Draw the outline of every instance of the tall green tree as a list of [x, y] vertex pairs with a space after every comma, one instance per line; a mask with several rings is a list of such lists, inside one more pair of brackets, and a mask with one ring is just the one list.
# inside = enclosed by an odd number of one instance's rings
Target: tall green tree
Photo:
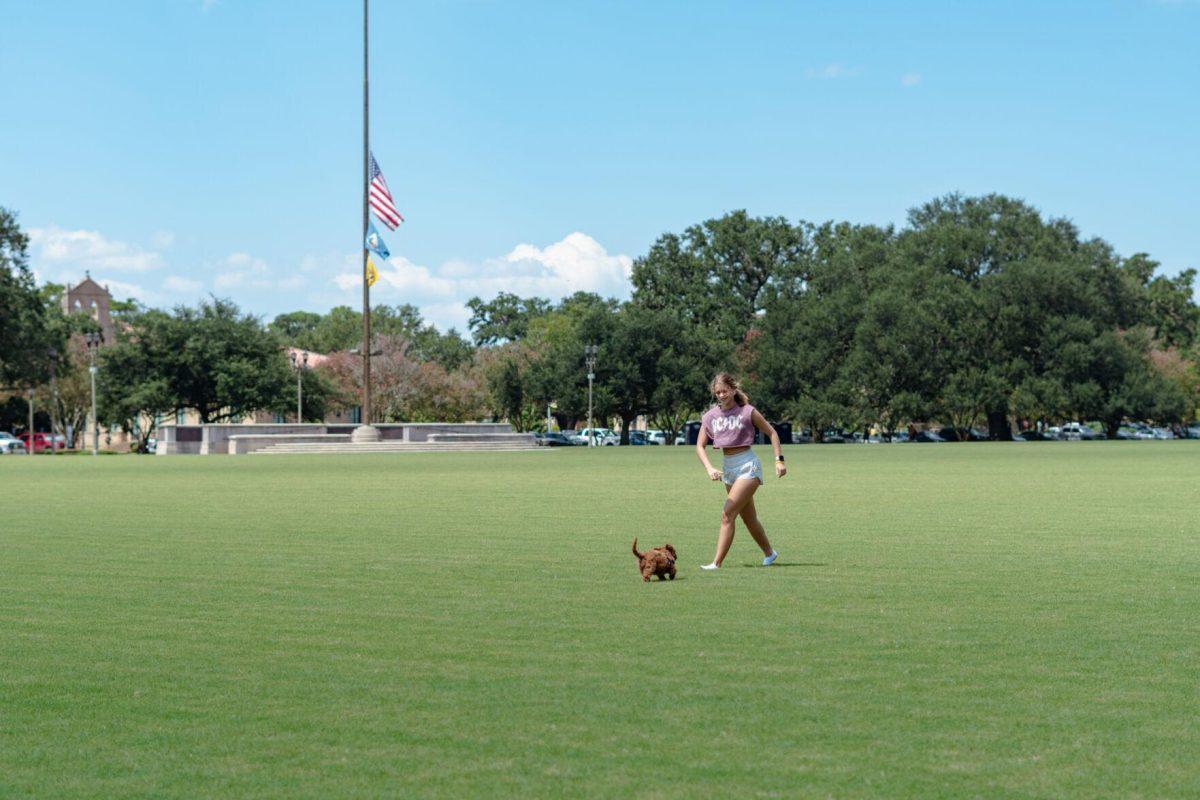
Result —
[[48, 327], [44, 300], [35, 286], [28, 264], [28, 237], [21, 229], [14, 213], [0, 206], [0, 386], [37, 384], [47, 377], [49, 364], [48, 349], [55, 344]]
[[477, 345], [485, 345], [522, 340], [527, 335], [531, 322], [549, 312], [551, 305], [550, 301], [538, 297], [522, 298], [510, 293], [501, 292], [493, 300], [485, 302], [478, 297], [471, 298], [467, 304], [472, 313], [468, 324]]
[[[232, 302], [215, 298], [195, 308], [178, 306], [172, 314], [152, 310], [136, 318], [119, 336], [118, 343], [102, 352], [106, 392], [114, 414], [129, 410], [129, 403], [150, 414], [194, 408], [203, 424], [241, 417], [261, 409], [286, 409], [292, 404], [293, 376], [277, 337], [263, 327], [255, 317], [242, 313]], [[118, 400], [119, 395], [129, 395], [129, 400]]]
[[847, 368], [868, 298], [876, 287], [887, 285], [894, 235], [891, 229], [828, 223], [811, 230], [809, 249], [789, 267], [789, 276], [773, 285], [763, 314], [757, 318], [756, 327], [760, 334], [753, 339], [753, 354], [747, 384], [758, 405], [774, 418], [790, 417], [813, 429], [818, 438], [827, 427], [861, 427], [867, 410], [863, 394], [865, 374]]
[[692, 226], [681, 235], [666, 233], [654, 243], [647, 255], [635, 261], [632, 272], [635, 303], [653, 309], [675, 308], [688, 322], [701, 328], [715, 341], [723, 340], [737, 345], [754, 325], [755, 315], [764, 310], [773, 283], [793, 278], [800, 270], [808, 250], [809, 226], [803, 223], [795, 225], [780, 217], [753, 218], [742, 210]]

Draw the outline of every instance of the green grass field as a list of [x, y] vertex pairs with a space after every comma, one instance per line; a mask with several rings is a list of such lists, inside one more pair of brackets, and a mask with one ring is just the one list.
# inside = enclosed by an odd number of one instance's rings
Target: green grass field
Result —
[[[0, 477], [0, 796], [7, 797], [1083, 797], [1197, 797], [1200, 791], [1200, 448], [1194, 441], [790, 447], [788, 476], [759, 490], [758, 510], [783, 557], [768, 570], [744, 529], [717, 575], [698, 570], [712, 555], [723, 490], [706, 479], [690, 448], [616, 448], [504, 454], [423, 454], [346, 457], [1, 458]], [[671, 540], [680, 552], [682, 572], [675, 582], [642, 584], [628, 545], [635, 534], [648, 546]]]

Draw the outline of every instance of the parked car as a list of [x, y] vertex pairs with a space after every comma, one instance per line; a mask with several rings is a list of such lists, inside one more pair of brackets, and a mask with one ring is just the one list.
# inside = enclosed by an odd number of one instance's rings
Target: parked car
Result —
[[1062, 425], [1059, 432], [1060, 438], [1071, 440], [1092, 440], [1104, 437], [1085, 424], [1080, 422], [1071, 422]]
[[903, 430], [893, 432], [891, 439], [892, 442], [902, 443], [909, 441], [909, 435], [907, 431]]
[[974, 428], [956, 428], [951, 426], [947, 426], [939, 429], [936, 433], [946, 441], [956, 442], [963, 441], [984, 441], [988, 437], [980, 431]]
[[1140, 440], [1150, 440], [1154, 438], [1153, 429], [1144, 423], [1136, 423], [1131, 426], [1133, 429], [1133, 438]]
[[936, 432], [927, 430], [928, 431], [921, 431], [911, 438], [911, 442], [924, 443], [928, 443], [945, 442], [946, 440]]
[[0, 432], [0, 455], [14, 455], [27, 453], [26, 447], [22, 441], [8, 432]]
[[1056, 438], [1033, 429], [1027, 429], [1020, 432], [1014, 436], [1014, 441], [1021, 441], [1025, 442], [1032, 441], [1051, 441]]
[[619, 444], [619, 438], [611, 429], [605, 428], [596, 428], [592, 429], [583, 429], [579, 431], [574, 440], [580, 444], [587, 445], [589, 440], [589, 436], [594, 430], [594, 438], [597, 446], [615, 446]]
[[661, 446], [666, 444], [666, 433], [660, 430], [648, 430], [646, 432], [647, 444]]
[[573, 443], [561, 432], [547, 432], [542, 434], [538, 442], [539, 445], [550, 447], [567, 446], [572, 446]]
[[1175, 438], [1174, 433], [1169, 429], [1161, 427], [1152, 428], [1153, 438], [1157, 440], [1171, 440]]
[[570, 445], [579, 446], [586, 444], [586, 442], [578, 440], [579, 431], [575, 429], [563, 429], [559, 431], [567, 440]]
[[49, 452], [53, 446], [53, 440], [50, 434], [46, 433], [34, 433], [31, 441], [30, 433], [23, 433], [18, 437], [21, 441], [26, 449], [32, 448], [34, 453]]
[[638, 430], [629, 430], [629, 444], [632, 445], [643, 446], [651, 444], [646, 431]]

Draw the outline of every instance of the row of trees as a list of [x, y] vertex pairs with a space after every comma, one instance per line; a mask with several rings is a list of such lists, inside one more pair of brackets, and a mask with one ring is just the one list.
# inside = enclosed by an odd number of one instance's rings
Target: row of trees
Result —
[[646, 413], [656, 426], [671, 432], [708, 403], [705, 379], [721, 367], [741, 374], [754, 400], [772, 418], [793, 420], [817, 432], [938, 420], [962, 428], [985, 422], [994, 436], [1007, 439], [1013, 422], [1070, 418], [1102, 421], [1112, 436], [1127, 417], [1169, 423], [1193, 419], [1200, 396], [1197, 344], [1200, 314], [1193, 298], [1194, 269], [1172, 278], [1154, 275], [1158, 265], [1142, 252], [1123, 259], [1102, 239], [1083, 239], [1069, 220], [1045, 218], [1021, 201], [997, 195], [971, 198], [950, 194], [911, 211], [905, 229], [843, 223], [812, 224], [733, 213], [659, 238], [633, 268], [633, 298], [621, 304], [581, 294], [552, 307], [543, 301], [503, 295], [489, 303], [473, 300], [471, 325], [477, 344], [498, 348], [504, 379], [497, 387], [509, 419], [533, 418], [547, 400], [557, 399], [564, 417], [579, 419], [585, 396], [581, 365], [584, 342], [600, 345], [596, 398], [600, 414], [627, 421]]
[[[754, 218], [740, 211], [660, 237], [633, 267], [633, 296], [626, 303], [581, 292], [557, 303], [503, 293], [489, 301], [471, 298], [470, 339], [426, 323], [412, 305], [372, 309], [376, 348], [372, 376], [378, 421], [506, 418], [522, 430], [542, 424], [547, 406], [555, 403], [559, 425], [575, 425], [587, 415], [584, 345], [598, 345], [593, 404], [598, 420], [619, 419], [624, 432], [639, 414], [672, 434], [709, 404], [707, 381], [720, 368], [741, 374], [756, 404], [772, 419], [789, 419], [817, 431], [937, 420], [962, 428], [982, 422], [1003, 438], [1013, 421], [1073, 418], [1103, 421], [1112, 433], [1124, 418], [1179, 422], [1195, 415], [1200, 389], [1197, 348], [1200, 313], [1192, 296], [1194, 269], [1172, 278], [1154, 275], [1158, 265], [1143, 253], [1121, 258], [1101, 239], [1083, 239], [1070, 221], [1044, 218], [1023, 202], [1002, 196], [966, 197], [951, 194], [912, 210], [905, 228]], [[205, 422], [294, 407], [294, 377], [283, 353], [286, 345], [332, 354], [328, 362], [304, 373], [306, 418], [357, 405], [361, 392], [360, 340], [362, 315], [350, 308], [283, 314], [265, 325], [227, 301], [217, 300], [167, 313], [127, 303], [117, 310], [119, 342], [102, 353], [103, 418], [133, 428], [139, 416], [191, 407]], [[23, 237], [11, 214], [0, 210], [0, 382], [44, 383], [47, 348], [57, 348], [61, 376], [83, 362], [70, 336], [92, 322], [63, 318], [54, 299], [61, 286], [33, 287]]]

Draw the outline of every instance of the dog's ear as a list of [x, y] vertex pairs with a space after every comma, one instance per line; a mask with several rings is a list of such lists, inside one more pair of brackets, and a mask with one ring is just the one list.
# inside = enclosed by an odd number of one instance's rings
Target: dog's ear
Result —
[[672, 544], [668, 543], [664, 546], [672, 555], [672, 556], [677, 558], [677, 554], [675, 549]]

